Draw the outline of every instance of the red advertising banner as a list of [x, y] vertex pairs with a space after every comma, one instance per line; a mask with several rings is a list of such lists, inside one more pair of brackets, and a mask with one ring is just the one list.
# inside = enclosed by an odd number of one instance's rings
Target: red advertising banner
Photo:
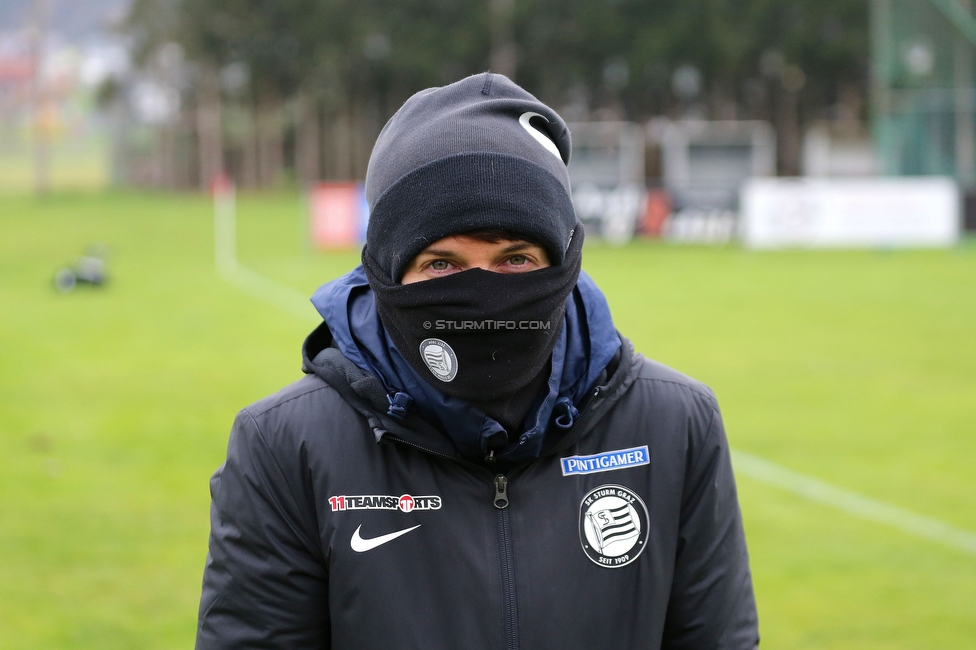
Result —
[[357, 246], [364, 240], [368, 213], [362, 185], [355, 183], [322, 183], [311, 189], [309, 198], [310, 218], [310, 237], [312, 246], [317, 249], [346, 248]]
[[639, 231], [645, 236], [660, 237], [665, 221], [671, 216], [672, 208], [670, 196], [664, 189], [649, 189], [646, 194], [644, 211], [641, 219]]

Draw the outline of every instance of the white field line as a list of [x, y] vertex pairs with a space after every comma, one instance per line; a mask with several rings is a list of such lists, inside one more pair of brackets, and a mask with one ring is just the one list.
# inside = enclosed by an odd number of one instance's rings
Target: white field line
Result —
[[976, 556], [976, 534], [953, 527], [938, 520], [911, 512], [829, 484], [814, 478], [797, 473], [745, 452], [732, 450], [732, 461], [736, 473], [794, 494], [810, 501], [831, 507], [856, 517], [891, 527], [908, 534], [958, 549]]
[[220, 268], [220, 276], [246, 294], [275, 306], [295, 316], [312, 321], [320, 321], [321, 317], [316, 313], [308, 298], [293, 288], [283, 285], [239, 264], [235, 264], [232, 268]]
[[236, 191], [232, 187], [216, 194], [214, 198], [214, 217], [215, 265], [218, 275], [246, 294], [275, 306], [293, 315], [311, 320], [320, 320], [307, 297], [292, 288], [274, 281], [240, 264], [237, 259], [236, 242]]
[[[831, 507], [856, 517], [895, 528], [905, 533], [939, 543], [976, 555], [976, 534], [956, 528], [935, 519], [919, 515], [795, 472], [742, 451], [731, 450], [735, 473], [794, 494], [810, 501]], [[292, 315], [310, 320], [320, 320], [306, 296], [292, 288], [274, 281], [239, 264], [236, 258], [236, 209], [233, 193], [228, 202], [215, 205], [215, 264], [220, 276], [246, 294], [275, 306]]]

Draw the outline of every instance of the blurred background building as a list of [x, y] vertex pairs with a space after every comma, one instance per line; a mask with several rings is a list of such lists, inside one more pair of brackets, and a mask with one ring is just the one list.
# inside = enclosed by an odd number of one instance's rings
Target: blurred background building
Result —
[[[5, 0], [0, 6], [0, 162], [8, 185], [32, 183], [42, 193], [53, 185], [96, 184], [184, 189], [208, 187], [215, 174], [226, 171], [242, 188], [362, 180], [374, 138], [393, 111], [414, 91], [488, 69], [509, 75], [572, 121], [577, 147], [571, 170], [579, 210], [611, 239], [636, 229], [693, 241], [725, 241], [735, 233], [742, 182], [756, 176], [852, 177], [878, 174], [952, 176], [968, 196], [976, 186], [976, 23], [967, 0], [792, 0], [788, 2], [672, 0], [651, 3], [635, 0], [469, 0], [453, 2], [426, 0], [86, 0]], [[965, 223], [976, 229], [973, 208]]]

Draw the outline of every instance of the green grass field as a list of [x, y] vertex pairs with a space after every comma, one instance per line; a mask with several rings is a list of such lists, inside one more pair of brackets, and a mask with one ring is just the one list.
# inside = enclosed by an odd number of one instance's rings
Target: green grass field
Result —
[[[206, 197], [119, 193], [0, 197], [0, 648], [189, 648], [192, 644], [208, 530], [208, 478], [223, 458], [229, 427], [236, 410], [300, 376], [300, 342], [316, 320], [310, 306], [307, 319], [255, 299], [215, 275], [212, 212]], [[583, 265], [607, 292], [618, 326], [644, 353], [710, 384], [721, 401], [732, 446], [792, 470], [970, 532], [976, 532], [976, 244], [972, 240], [951, 251], [747, 252], [737, 248], [674, 247], [641, 241], [623, 248], [588, 247]], [[740, 475], [739, 484], [758, 598], [764, 649], [868, 649], [971, 648], [976, 646], [976, 554], [879, 525]], [[318, 255], [303, 250], [298, 197], [284, 194], [239, 197], [239, 257], [250, 269], [304, 294], [356, 264], [357, 252]], [[105, 290], [58, 295], [51, 288], [51, 276], [93, 241], [109, 245], [112, 282]]]

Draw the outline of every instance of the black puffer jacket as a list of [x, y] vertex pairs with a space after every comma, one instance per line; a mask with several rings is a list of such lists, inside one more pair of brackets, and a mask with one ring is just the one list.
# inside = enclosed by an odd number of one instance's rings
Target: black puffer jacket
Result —
[[240, 412], [231, 433], [227, 459], [212, 479], [212, 531], [200, 609], [197, 648], [460, 649], [626, 648], [753, 649], [758, 642], [757, 619], [746, 549], [727, 443], [715, 398], [706, 386], [636, 354], [627, 340], [574, 427], [534, 461], [497, 472], [460, 459], [448, 439], [412, 415], [403, 424], [386, 415], [388, 405], [382, 384], [329, 347], [332, 338], [324, 324], [309, 337], [304, 348], [306, 377]]

